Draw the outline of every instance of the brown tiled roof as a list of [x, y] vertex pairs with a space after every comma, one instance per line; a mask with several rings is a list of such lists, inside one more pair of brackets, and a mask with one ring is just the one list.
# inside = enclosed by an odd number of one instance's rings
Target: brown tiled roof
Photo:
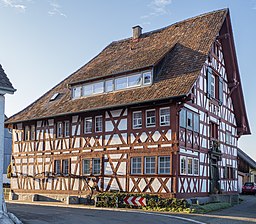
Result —
[[[211, 45], [220, 31], [228, 10], [224, 9], [197, 16], [158, 30], [143, 34], [136, 42], [131, 38], [113, 42], [104, 49], [100, 54], [45, 94], [40, 98], [22, 111], [10, 118], [7, 122], [14, 123], [19, 121], [30, 120], [46, 117], [52, 117], [70, 113], [93, 110], [108, 107], [113, 107], [123, 105], [170, 98], [188, 94], [192, 86], [198, 77], [201, 69], [209, 52]], [[71, 100], [71, 91], [67, 88], [70, 84], [109, 76], [153, 66], [160, 67], [156, 76], [154, 76], [154, 81], [152, 86], [121, 91], [79, 99]], [[57, 100], [50, 101], [50, 99], [56, 92], [61, 93]]]
[[6, 91], [11, 93], [14, 92], [15, 92], [15, 90], [12, 85], [12, 84], [8, 78], [6, 74], [1, 65], [0, 66], [0, 89], [2, 89]]

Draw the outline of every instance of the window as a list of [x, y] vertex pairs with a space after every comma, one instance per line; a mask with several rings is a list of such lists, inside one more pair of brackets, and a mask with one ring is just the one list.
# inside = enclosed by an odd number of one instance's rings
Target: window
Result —
[[112, 92], [110, 91], [120, 90], [128, 88], [132, 88], [136, 87], [149, 85], [153, 83], [152, 76], [152, 71], [147, 71], [147, 72], [135, 74], [131, 74], [126, 76], [118, 77], [114, 79], [110, 79], [104, 80], [100, 82], [95, 82], [78, 86], [72, 88], [72, 98], [78, 98], [82, 96], [90, 96], [94, 94], [98, 94], [106, 92]]
[[216, 139], [218, 139], [218, 124], [211, 122], [210, 123], [210, 130], [211, 138]]
[[194, 158], [185, 156], [180, 156], [180, 174], [187, 175], [199, 175], [199, 160], [198, 158]]
[[30, 134], [31, 132], [30, 138], [31, 140], [35, 140], [36, 138], [36, 134], [35, 125], [31, 125], [31, 130]]
[[55, 174], [61, 174], [61, 160], [55, 160], [54, 163], [54, 170]]
[[141, 84], [141, 74], [136, 74], [138, 75], [133, 75], [128, 77], [128, 87], [133, 87], [142, 85]]
[[25, 141], [31, 140], [30, 139], [30, 130], [29, 126], [25, 126], [25, 133], [24, 137]]
[[199, 175], [199, 160], [195, 158], [194, 157], [193, 164], [194, 162], [193, 167], [194, 171], [194, 175]]
[[235, 168], [234, 168], [230, 166], [225, 166], [223, 172], [223, 178], [226, 179], [235, 179], [236, 177], [236, 172]]
[[57, 122], [57, 138], [63, 137], [62, 136], [62, 122]]
[[150, 72], [146, 72], [148, 73], [143, 73], [143, 85], [150, 85], [152, 82], [152, 73]]
[[193, 122], [192, 124], [193, 120], [193, 113], [189, 111], [187, 111], [187, 128], [191, 130], [193, 129]]
[[184, 109], [183, 108], [180, 112], [180, 126], [184, 128], [188, 127], [187, 126], [187, 124], [186, 119], [187, 121], [186, 114], [186, 110]]
[[180, 173], [182, 174], [186, 174], [186, 157], [182, 156], [180, 158]]
[[153, 127], [155, 126], [156, 118], [155, 114], [155, 110], [149, 110], [147, 111], [146, 112], [146, 126], [149, 127]]
[[81, 87], [73, 87], [72, 90], [72, 98], [77, 98], [81, 97]]
[[231, 144], [232, 143], [231, 138], [232, 134], [231, 136], [231, 132], [227, 131], [226, 132], [226, 142], [227, 144]]
[[69, 172], [69, 160], [67, 159], [63, 160], [62, 161], [62, 174], [67, 175]]
[[54, 93], [54, 95], [52, 95], [51, 99], [50, 97], [50, 101], [53, 101], [57, 99], [57, 97], [61, 94], [59, 93]]
[[191, 158], [187, 158], [187, 174], [193, 174], [193, 159]]
[[133, 112], [133, 128], [141, 128], [142, 126], [142, 112], [140, 111], [136, 111], [138, 112]]
[[127, 88], [127, 77], [123, 77], [115, 79], [115, 90], [120, 90], [126, 88]]
[[113, 80], [106, 80], [105, 83], [105, 92], [109, 92], [113, 91]]
[[90, 159], [84, 159], [83, 162], [83, 175], [90, 175]]
[[198, 114], [194, 114], [194, 124], [193, 129], [195, 132], [199, 132], [199, 115]]
[[93, 94], [93, 85], [91, 84], [87, 84], [89, 85], [84, 85], [83, 88], [83, 96], [88, 96]]
[[141, 157], [133, 157], [131, 160], [131, 173], [134, 174], [141, 174], [142, 164]]
[[145, 157], [145, 174], [154, 174], [156, 173], [155, 168], [155, 164], [156, 166], [155, 161], [155, 157]]
[[69, 121], [65, 121], [64, 124], [64, 135], [65, 137], [69, 137], [70, 133], [70, 122]]
[[170, 156], [162, 156], [158, 157], [158, 168], [159, 166], [158, 170], [159, 169], [158, 173], [161, 174], [170, 174]]
[[160, 108], [160, 125], [163, 126], [170, 125], [170, 109], [168, 108]]
[[103, 93], [104, 91], [104, 82], [100, 82], [93, 84], [93, 94]]
[[211, 96], [215, 98], [215, 75], [212, 74], [211, 77], [211, 81], [210, 92]]
[[92, 118], [90, 117], [86, 118], [84, 120], [84, 133], [92, 133]]
[[101, 173], [100, 170], [101, 172], [100, 168], [101, 168], [100, 164], [101, 166], [100, 161], [100, 159], [99, 158], [95, 158], [93, 159], [92, 160], [92, 173], [95, 175], [97, 175]]
[[102, 121], [102, 116], [98, 116], [96, 117], [95, 118], [95, 131], [98, 132], [102, 132], [103, 128], [102, 124], [103, 126]]

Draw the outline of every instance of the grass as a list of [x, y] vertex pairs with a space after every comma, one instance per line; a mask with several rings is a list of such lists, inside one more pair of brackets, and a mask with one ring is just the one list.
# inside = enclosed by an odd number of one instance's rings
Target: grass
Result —
[[223, 209], [231, 207], [231, 204], [229, 203], [224, 203], [218, 202], [220, 203], [211, 203], [203, 205], [193, 205], [191, 208], [193, 213], [198, 213], [202, 214], [209, 213], [209, 212]]

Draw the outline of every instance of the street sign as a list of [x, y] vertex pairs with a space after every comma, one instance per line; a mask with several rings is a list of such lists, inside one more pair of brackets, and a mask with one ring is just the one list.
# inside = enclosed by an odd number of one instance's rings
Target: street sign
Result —
[[146, 198], [145, 198], [138, 196], [126, 196], [124, 199], [124, 203], [128, 205], [139, 206], [146, 206]]

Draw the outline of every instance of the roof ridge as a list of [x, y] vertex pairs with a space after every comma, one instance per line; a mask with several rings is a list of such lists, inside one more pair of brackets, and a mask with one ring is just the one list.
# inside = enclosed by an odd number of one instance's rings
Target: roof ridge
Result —
[[[168, 29], [168, 28], [176, 25], [179, 24], [190, 21], [190, 20], [194, 20], [194, 19], [202, 17], [219, 12], [226, 11], [226, 14], [229, 10], [229, 8], [222, 8], [224, 9], [220, 9], [212, 11], [207, 12], [196, 16], [190, 17], [181, 21], [178, 21], [170, 25], [160, 28], [142, 33], [142, 36], [145, 36], [160, 32], [163, 30]], [[114, 41], [111, 42], [111, 44], [119, 43], [127, 41], [132, 39], [132, 37], [128, 37], [126, 38]]]

